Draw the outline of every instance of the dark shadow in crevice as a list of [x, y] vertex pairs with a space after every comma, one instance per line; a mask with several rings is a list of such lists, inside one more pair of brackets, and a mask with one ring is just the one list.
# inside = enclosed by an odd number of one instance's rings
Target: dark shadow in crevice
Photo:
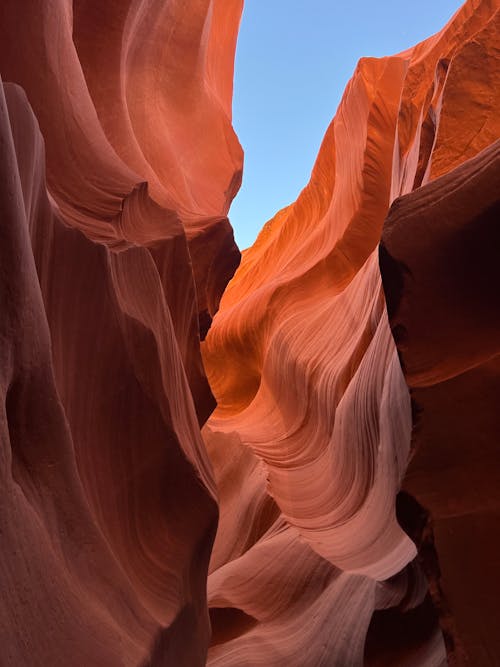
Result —
[[257, 620], [240, 609], [231, 607], [225, 608], [211, 607], [209, 612], [212, 629], [212, 638], [210, 646], [215, 646], [229, 641], [246, 633], [258, 624]]

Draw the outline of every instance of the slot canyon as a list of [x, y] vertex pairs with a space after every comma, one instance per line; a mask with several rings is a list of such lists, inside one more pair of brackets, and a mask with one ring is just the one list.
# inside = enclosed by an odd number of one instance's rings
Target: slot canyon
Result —
[[229, 218], [243, 175], [243, 151], [232, 124], [234, 57], [244, 0], [2, 0], [0, 7], [0, 397], [0, 667], [496, 667], [500, 661], [500, 1], [468, 0], [439, 33], [392, 57], [360, 59], [324, 137], [308, 183], [293, 202], [264, 224], [253, 246], [239, 253]]

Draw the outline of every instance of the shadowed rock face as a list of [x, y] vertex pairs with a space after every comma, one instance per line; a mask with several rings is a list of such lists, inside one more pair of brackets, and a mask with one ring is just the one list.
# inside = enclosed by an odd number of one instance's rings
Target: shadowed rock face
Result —
[[469, 0], [442, 32], [395, 57], [361, 59], [324, 140], [309, 182], [295, 203], [276, 214], [241, 260], [226, 216], [241, 179], [242, 152], [231, 125], [233, 56], [243, 0], [4, 1], [0, 11], [0, 119], [0, 394], [2, 398], [0, 488], [0, 663], [7, 666], [143, 667], [254, 666], [312, 667], [490, 665], [498, 662], [499, 460], [497, 451], [499, 376], [498, 250], [499, 128], [498, 8], [493, 0]]
[[412, 398], [418, 410], [412, 444], [414, 451], [403, 485], [431, 513], [433, 534], [441, 572], [430, 572], [431, 592], [441, 612], [450, 649], [454, 657], [468, 656], [472, 665], [493, 664], [500, 651], [499, 639], [494, 629], [498, 624], [496, 572], [500, 556], [499, 530], [500, 526], [500, 466], [498, 443], [500, 421], [497, 408], [500, 391], [500, 313], [498, 307], [500, 220], [500, 140], [460, 166], [394, 203], [384, 226], [381, 249], [381, 268], [390, 319]]
[[1, 664], [66, 666], [164, 664], [192, 666], [204, 664], [210, 633], [206, 596], [207, 569], [217, 524], [216, 488], [200, 429], [215, 406], [200, 358], [199, 312], [213, 315], [226, 283], [240, 260], [226, 215], [241, 174], [242, 152], [231, 125], [232, 64], [241, 3], [233, 2], [227, 12], [221, 2], [74, 2], [59, 0], [55, 2], [4, 2], [0, 10], [0, 66], [5, 83], [1, 90], [1, 301], [2, 479], [0, 512]]

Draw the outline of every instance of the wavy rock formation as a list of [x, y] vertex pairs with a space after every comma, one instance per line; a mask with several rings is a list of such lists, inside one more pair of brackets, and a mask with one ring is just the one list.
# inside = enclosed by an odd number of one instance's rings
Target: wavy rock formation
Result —
[[395, 57], [361, 59], [323, 142], [310, 181], [294, 204], [276, 214], [241, 260], [227, 216], [241, 179], [242, 152], [231, 125], [233, 57], [243, 0], [4, 1], [0, 10], [0, 170], [0, 336], [1, 445], [0, 532], [0, 662], [3, 666], [216, 667], [441, 667], [446, 664], [495, 665], [498, 658], [499, 463], [496, 449], [500, 324], [496, 306], [499, 167], [499, 12], [495, 0], [469, 0], [440, 33]]
[[[297, 201], [268, 221], [229, 285], [203, 348], [205, 364], [218, 407], [208, 423], [207, 442], [221, 492], [222, 518], [209, 577], [209, 602], [220, 622], [232, 620], [232, 634], [209, 649], [209, 665], [246, 664], [369, 665], [444, 665], [446, 645], [450, 662], [490, 665], [500, 655], [492, 627], [500, 621], [493, 602], [499, 590], [488, 587], [498, 555], [495, 536], [498, 476], [493, 403], [498, 392], [498, 309], [494, 305], [498, 282], [492, 226], [498, 217], [498, 170], [495, 148], [487, 148], [499, 135], [498, 3], [469, 1], [439, 34], [394, 57], [361, 60], [325, 137], [310, 179]], [[233, 478], [221, 453], [229, 444], [250, 448], [263, 469], [258, 483], [254, 463], [245, 478], [244, 492], [229, 494]], [[307, 577], [307, 598], [300, 601], [300, 619], [291, 611], [289, 574], [295, 583]], [[454, 502], [474, 459], [474, 487], [487, 479], [481, 501], [472, 487], [468, 499]], [[460, 583], [487, 553], [493, 553], [478, 587]], [[481, 546], [473, 555], [453, 556], [468, 534], [476, 535]], [[244, 529], [224, 521], [225, 502], [245, 517]], [[264, 510], [272, 501], [280, 515], [270, 529], [263, 521]], [[473, 420], [464, 408], [461, 420], [453, 420], [457, 404], [466, 405], [472, 392]], [[229, 561], [219, 569], [220, 553], [228, 542], [235, 545]], [[377, 249], [383, 229], [384, 239], [381, 280]], [[323, 584], [316, 588], [316, 563], [325, 571]], [[469, 626], [467, 621], [484, 598], [485, 607]], [[453, 470], [441, 482], [441, 467], [449, 460]], [[423, 505], [437, 521], [434, 537]], [[457, 375], [457, 388], [448, 395], [447, 382]], [[387, 296], [395, 345], [384, 305]], [[273, 571], [279, 561], [286, 563], [284, 573]], [[419, 411], [411, 408], [408, 385]], [[480, 450], [472, 436], [481, 430]], [[263, 593], [269, 600], [260, 608]]]
[[[215, 312], [221, 292], [239, 260], [226, 215], [241, 175], [242, 153], [231, 125], [232, 62], [242, 2], [202, 1], [194, 7], [182, 2], [45, 2], [19, 3], [13, 0], [0, 7], [0, 64], [5, 84], [1, 91], [2, 251], [2, 482], [0, 571], [2, 596], [0, 611], [2, 664], [35, 666], [204, 665], [210, 632], [206, 601], [206, 576], [218, 515], [213, 476], [199, 429], [215, 406], [201, 363], [199, 322]], [[203, 259], [193, 272], [191, 252], [196, 257], [204, 247]], [[221, 264], [221, 272], [212, 277], [214, 261]]]

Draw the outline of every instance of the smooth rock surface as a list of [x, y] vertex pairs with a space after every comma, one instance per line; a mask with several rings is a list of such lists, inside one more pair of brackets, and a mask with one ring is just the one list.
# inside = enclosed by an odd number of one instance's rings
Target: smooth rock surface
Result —
[[[12, 2], [0, 7], [0, 65], [5, 84], [1, 91], [2, 305], [2, 464], [0, 573], [2, 596], [0, 619], [1, 665], [34, 666], [204, 665], [210, 634], [205, 582], [218, 515], [214, 478], [199, 429], [215, 406], [200, 356], [200, 324], [216, 310], [220, 295], [240, 259], [226, 215], [241, 176], [242, 152], [231, 125], [232, 69], [235, 43], [242, 2], [201, 1], [189, 8], [185, 2]], [[205, 250], [194, 271], [191, 254], [199, 255], [201, 245]], [[214, 276], [213, 262], [222, 264], [220, 273]]]
[[394, 57], [361, 59], [322, 143], [310, 180], [295, 203], [275, 214], [240, 260], [227, 214], [241, 179], [243, 154], [231, 124], [233, 58], [243, 0], [5, 1], [0, 5], [0, 394], [2, 398], [0, 488], [0, 662], [7, 667], [202, 667], [442, 667], [447, 664], [486, 667], [498, 664], [500, 524], [497, 397], [499, 393], [498, 222], [500, 107], [499, 16], [497, 0], [469, 0], [440, 33]]
[[[499, 655], [493, 624], [497, 623], [494, 552], [498, 490], [497, 422], [493, 405], [498, 392], [498, 270], [495, 222], [498, 218], [498, 167], [494, 142], [499, 136], [498, 3], [469, 1], [440, 33], [395, 57], [361, 60], [323, 141], [311, 178], [295, 203], [281, 211], [266, 224], [226, 290], [202, 351], [218, 407], [209, 421], [209, 450], [216, 473], [221, 465], [215, 443], [241, 442], [263, 461], [268, 494], [280, 509], [286, 530], [298, 531], [302, 543], [350, 580], [349, 598], [327, 612], [331, 625], [317, 627], [314, 644], [305, 632], [294, 633], [295, 655], [308, 655], [306, 665], [434, 665], [453, 664], [495, 665]], [[237, 637], [209, 649], [209, 664], [235, 664], [235, 650], [240, 652], [240, 664], [296, 664], [283, 648], [277, 657], [276, 619], [265, 620], [252, 612], [262, 594], [286, 598], [286, 588], [261, 583], [250, 564], [257, 568], [265, 543], [273, 538], [267, 534], [232, 556], [232, 579], [224, 584], [216, 570], [209, 575], [209, 604], [236, 607], [233, 585], [240, 591], [238, 609], [259, 622], [256, 627], [240, 626]], [[264, 490], [255, 501], [257, 482], [249, 475], [243, 496], [231, 502], [248, 516], [248, 502], [255, 504], [255, 526], [259, 526]], [[310, 617], [319, 618], [317, 604], [324, 610], [335, 595], [326, 582], [322, 597], [310, 600]], [[362, 610], [372, 609], [368, 628], [359, 612], [343, 625], [362, 597]], [[364, 656], [342, 653], [361, 641], [365, 646]], [[463, 545], [469, 532], [478, 539], [478, 550]], [[342, 641], [331, 645], [333, 628], [342, 628]], [[439, 518], [448, 511], [461, 528]], [[485, 567], [476, 588], [472, 572]], [[448, 379], [471, 368], [471, 377]], [[381, 251], [382, 283], [378, 257], [381, 234], [384, 244]], [[460, 491], [472, 473], [470, 493]], [[466, 406], [472, 393], [473, 418]], [[312, 567], [303, 556], [302, 569]], [[320, 642], [325, 652], [313, 653]], [[386, 315], [387, 294], [391, 328]]]

